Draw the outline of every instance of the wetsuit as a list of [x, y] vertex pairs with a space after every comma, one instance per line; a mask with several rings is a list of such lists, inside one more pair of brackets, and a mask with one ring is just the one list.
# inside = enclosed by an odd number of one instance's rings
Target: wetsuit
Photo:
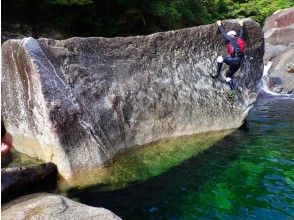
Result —
[[1, 119], [1, 139], [5, 136], [6, 132], [5, 126], [4, 125]]
[[[232, 78], [234, 74], [240, 67], [243, 61], [244, 55], [245, 43], [243, 39], [244, 39], [244, 33], [243, 26], [241, 29], [238, 37], [232, 37], [228, 36], [226, 32], [221, 25], [220, 27], [219, 25], [219, 29], [224, 37], [228, 42], [228, 53], [231, 55], [226, 57], [222, 61], [228, 65], [229, 65], [229, 69], [224, 76]], [[218, 68], [217, 72], [220, 73], [222, 66], [223, 62], [219, 63], [218, 64]], [[234, 89], [234, 85], [232, 81], [228, 84], [230, 84], [231, 89]]]

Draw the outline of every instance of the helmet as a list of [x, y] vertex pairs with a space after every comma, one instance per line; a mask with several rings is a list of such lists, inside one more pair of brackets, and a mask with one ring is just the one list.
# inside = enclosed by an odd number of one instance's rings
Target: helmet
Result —
[[236, 36], [236, 32], [232, 30], [228, 32], [227, 33], [228, 36], [232, 36], [232, 35]]

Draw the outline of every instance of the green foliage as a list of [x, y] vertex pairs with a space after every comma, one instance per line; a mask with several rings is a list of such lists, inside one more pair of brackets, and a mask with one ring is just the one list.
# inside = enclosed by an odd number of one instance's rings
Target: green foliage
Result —
[[35, 31], [35, 37], [45, 30], [56, 30], [62, 33], [65, 37], [76, 36], [105, 36], [109, 37], [144, 34], [206, 24], [225, 19], [250, 17], [258, 22], [262, 24], [267, 17], [277, 10], [290, 7], [294, 7], [294, 0], [16, 0], [12, 1], [8, 0], [2, 0], [2, 23], [5, 30], [5, 23], [21, 23], [30, 26]]
[[48, 0], [46, 1], [50, 4], [68, 5], [84, 5], [93, 3], [93, 0]]
[[245, 0], [241, 1], [237, 1], [229, 8], [231, 9], [227, 15], [225, 16], [226, 18], [245, 17], [250, 17], [260, 23], [263, 24], [264, 21], [266, 17], [270, 16], [272, 14], [276, 11], [280, 9], [293, 7], [294, 5], [294, 0]]

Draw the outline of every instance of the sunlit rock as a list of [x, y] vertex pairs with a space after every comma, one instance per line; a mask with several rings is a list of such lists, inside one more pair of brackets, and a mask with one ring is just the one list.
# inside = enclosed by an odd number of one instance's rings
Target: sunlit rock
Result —
[[294, 65], [294, 8], [289, 9], [282, 10], [275, 13], [266, 19], [264, 27], [265, 33], [265, 51], [264, 60], [265, 64], [271, 62], [272, 64], [268, 74], [268, 79], [267, 83], [270, 90], [275, 92], [282, 93], [294, 93], [294, 75], [292, 70]]
[[[69, 179], [79, 172], [90, 171], [112, 160], [117, 153], [132, 148], [162, 139], [197, 133], [236, 128], [241, 125], [257, 95], [259, 82], [262, 74], [263, 42], [263, 33], [258, 23], [249, 19], [244, 22], [246, 33], [246, 52], [244, 66], [234, 75], [238, 89], [233, 99], [229, 96], [230, 88], [219, 76], [216, 80], [210, 76], [216, 73], [216, 59], [218, 55], [226, 55], [226, 42], [220, 34], [216, 24], [158, 33], [146, 36], [107, 38], [96, 37], [88, 38], [72, 38], [60, 41], [49, 39], [40, 39], [26, 38], [22, 40], [9, 40], [2, 45], [2, 114], [7, 130], [13, 135], [13, 145], [16, 149], [29, 155], [57, 164], [59, 172], [65, 179]], [[223, 21], [225, 29], [241, 30], [237, 20]]]
[[1, 219], [5, 220], [26, 219], [45, 219], [49, 220], [62, 219], [73, 219], [77, 220], [92, 219], [115, 220], [120, 220], [120, 218], [110, 211], [106, 209], [102, 208], [98, 208], [85, 205], [74, 201], [62, 196], [53, 194], [41, 193], [36, 194], [32, 194], [27, 196], [21, 197], [2, 206], [1, 211]]

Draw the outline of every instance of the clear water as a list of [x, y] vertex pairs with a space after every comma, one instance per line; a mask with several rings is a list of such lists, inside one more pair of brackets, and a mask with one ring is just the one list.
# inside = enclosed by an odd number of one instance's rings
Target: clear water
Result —
[[102, 193], [99, 184], [82, 190], [70, 190], [67, 196], [86, 204], [94, 206], [107, 208], [124, 219], [261, 219], [293, 219], [294, 213], [294, 99], [281, 99], [272, 97], [259, 100], [256, 106], [251, 112], [244, 126], [219, 141], [209, 148], [161, 174], [144, 181], [130, 184], [124, 188]]
[[234, 130], [227, 130], [225, 131], [212, 132], [161, 140], [144, 146], [140, 146], [138, 149], [125, 152], [116, 156], [113, 162], [105, 167], [99, 168], [78, 174], [70, 181], [61, 179], [58, 184], [58, 189], [62, 192], [67, 191], [68, 188], [84, 188], [92, 185], [96, 185], [96, 190], [103, 191], [112, 191], [124, 188], [133, 183], [144, 182], [169, 170], [174, 167], [177, 167], [185, 161], [202, 152], [212, 146]]

